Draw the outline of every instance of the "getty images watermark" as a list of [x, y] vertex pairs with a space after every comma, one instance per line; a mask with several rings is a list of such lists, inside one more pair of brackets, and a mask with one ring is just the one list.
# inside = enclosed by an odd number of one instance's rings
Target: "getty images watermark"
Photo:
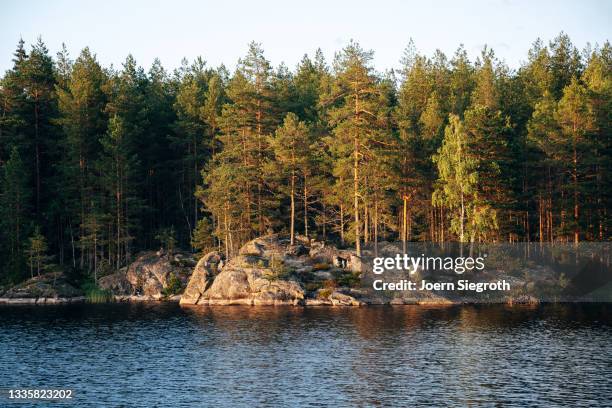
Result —
[[[422, 254], [416, 257], [405, 254], [397, 254], [393, 257], [374, 257], [372, 270], [375, 275], [380, 275], [387, 271], [402, 272], [407, 273], [412, 276], [420, 272], [453, 272], [459, 276], [467, 272], [484, 271], [486, 255], [474, 257], [426, 256]], [[425, 290], [448, 291], [471, 291], [479, 293], [486, 291], [511, 291], [510, 283], [503, 279], [492, 282], [475, 282], [465, 279], [443, 282], [434, 282], [423, 279], [418, 282], [407, 279], [401, 279], [387, 283], [381, 279], [375, 279], [372, 284], [375, 291], [406, 291]]]

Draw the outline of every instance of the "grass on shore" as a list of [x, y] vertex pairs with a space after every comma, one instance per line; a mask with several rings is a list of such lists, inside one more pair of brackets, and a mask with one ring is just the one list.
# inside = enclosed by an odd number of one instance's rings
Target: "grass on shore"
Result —
[[85, 295], [87, 302], [92, 303], [105, 303], [113, 300], [113, 296], [111, 292], [100, 288], [92, 281], [87, 281], [81, 285]]

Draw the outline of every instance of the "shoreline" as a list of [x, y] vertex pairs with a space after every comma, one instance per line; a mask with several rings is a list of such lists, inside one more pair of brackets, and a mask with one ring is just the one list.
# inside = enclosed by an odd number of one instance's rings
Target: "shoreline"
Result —
[[[509, 299], [505, 301], [488, 301], [466, 300], [460, 301], [445, 299], [393, 299], [389, 301], [375, 301], [354, 303], [350, 304], [335, 302], [325, 299], [317, 299], [311, 298], [299, 302], [289, 301], [255, 302], [251, 299], [234, 299], [230, 300], [222, 299], [210, 301], [205, 304], [182, 304], [181, 307], [192, 308], [220, 307], [231, 306], [270, 307], [284, 306], [299, 307], [359, 307], [382, 306], [446, 306], [469, 305], [502, 305], [515, 306], [549, 304], [590, 304], [599, 303], [604, 304], [609, 302], [594, 300], [544, 300], [532, 298], [527, 300], [521, 299]], [[157, 299], [147, 296], [115, 296], [114, 301], [96, 302], [88, 302], [87, 298], [83, 296], [69, 298], [0, 298], [0, 306], [19, 306], [23, 305], [30, 306], [34, 305], [38, 306], [53, 305], [82, 304], [86, 303], [97, 304], [142, 303], [179, 303], [181, 297], [177, 296], [165, 299]]]

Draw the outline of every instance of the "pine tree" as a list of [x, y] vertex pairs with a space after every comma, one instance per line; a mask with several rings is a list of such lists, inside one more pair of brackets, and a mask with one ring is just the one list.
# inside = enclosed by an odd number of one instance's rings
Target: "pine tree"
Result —
[[139, 155], [147, 141], [145, 132], [149, 125], [144, 99], [148, 82], [143, 70], [137, 66], [133, 56], [128, 56], [121, 72], [109, 79], [109, 101], [105, 109], [109, 116], [107, 133], [101, 138], [103, 152], [97, 166], [103, 177], [102, 185], [111, 204], [107, 206], [110, 222], [114, 223], [109, 226], [114, 232], [109, 240], [109, 254], [113, 253], [114, 263], [118, 269], [129, 259], [132, 253], [132, 243], [138, 228], [141, 224], [144, 212], [142, 194], [143, 185], [141, 180], [146, 180], [146, 167], [142, 166]]
[[[270, 63], [265, 59], [260, 44], [250, 43], [247, 56], [239, 61], [238, 68], [228, 84], [226, 94], [229, 101], [223, 107], [220, 120], [220, 128], [222, 132], [220, 139], [224, 151], [215, 156], [216, 160], [206, 181], [207, 189], [200, 194], [203, 200], [208, 203], [207, 208], [224, 228], [223, 236], [226, 241], [226, 252], [231, 253], [233, 245], [228, 246], [227, 239], [235, 239], [237, 245], [249, 239], [255, 234], [262, 234], [273, 225], [272, 214], [277, 206], [266, 184], [264, 167], [270, 155], [267, 142], [277, 123], [272, 88]], [[205, 196], [217, 196], [221, 193], [223, 208], [212, 208], [210, 199]], [[241, 184], [232, 191], [232, 198], [218, 191], [239, 180]], [[241, 214], [237, 217], [233, 214], [236, 203], [242, 206]], [[231, 231], [236, 224], [240, 236], [235, 236]]]
[[17, 148], [13, 147], [9, 159], [2, 167], [2, 176], [0, 186], [0, 223], [4, 237], [2, 249], [6, 262], [2, 267], [10, 274], [9, 278], [19, 279], [22, 259], [22, 244], [29, 231], [28, 219], [31, 219], [30, 206], [31, 188], [28, 182], [28, 171], [23, 163]]
[[42, 221], [44, 209], [42, 207], [43, 200], [48, 192], [43, 191], [42, 179], [52, 171], [49, 167], [49, 163], [52, 159], [54, 145], [56, 141], [56, 134], [53, 122], [57, 114], [57, 107], [55, 91], [55, 75], [53, 61], [40, 37], [33, 47], [24, 65], [23, 72], [23, 83], [27, 106], [28, 123], [32, 124], [25, 129], [29, 138], [28, 149], [31, 153], [34, 163], [34, 168], [32, 172], [34, 176], [34, 208], [38, 222]]
[[29, 238], [26, 253], [29, 265], [31, 277], [34, 277], [34, 270], [36, 271], [36, 275], [39, 276], [42, 270], [43, 271], [49, 268], [49, 262], [52, 258], [52, 256], [47, 255], [48, 247], [46, 239], [40, 232], [40, 229], [37, 225], [34, 230], [33, 235]]
[[[512, 187], [514, 183], [514, 174], [511, 170], [511, 126], [507, 117], [503, 115], [501, 111], [495, 111], [481, 105], [477, 105], [465, 112], [464, 127], [468, 135], [468, 154], [472, 155], [478, 164], [478, 181], [476, 193], [474, 197], [469, 228], [471, 242], [488, 242], [500, 240], [499, 229], [504, 234], [510, 235], [514, 231], [508, 231], [500, 221], [507, 219], [507, 209], [512, 205], [514, 200]], [[516, 239], [513, 235], [510, 240]]]
[[11, 153], [13, 147], [17, 147], [22, 150], [26, 150], [28, 139], [26, 133], [29, 123], [28, 106], [27, 97], [24, 91], [26, 78], [25, 73], [28, 55], [25, 49], [25, 43], [21, 38], [13, 57], [13, 65], [12, 69], [8, 70], [2, 80], [2, 86], [0, 90], [2, 97], [2, 113], [0, 117], [0, 161], [7, 161]]
[[79, 239], [79, 246], [84, 258], [86, 258], [87, 264], [86, 266], [88, 271], [93, 274], [94, 282], [97, 283], [100, 266], [103, 262], [104, 258], [104, 248], [108, 241], [108, 237], [104, 230], [105, 222], [108, 222], [108, 216], [99, 212], [95, 205], [91, 205], [80, 226], [82, 233]]
[[497, 81], [494, 64], [494, 55], [493, 51], [485, 46], [482, 52], [481, 59], [477, 64], [479, 66], [476, 75], [476, 85], [472, 95], [472, 105], [478, 105], [486, 107], [491, 110], [496, 110], [499, 106], [499, 99], [497, 85]]
[[176, 174], [178, 178], [185, 181], [183, 189], [180, 194], [180, 198], [188, 230], [191, 231], [197, 224], [200, 211], [197, 198], [194, 196], [196, 188], [201, 183], [200, 174], [202, 167], [210, 153], [206, 151], [208, 147], [205, 143], [209, 131], [204, 110], [206, 109], [208, 83], [212, 74], [210, 70], [205, 68], [205, 62], [199, 57], [189, 69], [187, 73], [183, 78], [176, 97], [175, 108], [177, 115], [177, 127], [176, 134], [173, 138], [173, 143], [178, 149], [181, 159], [181, 174]]
[[607, 209], [610, 208], [612, 187], [611, 181], [612, 169], [611, 151], [612, 141], [612, 47], [608, 41], [598, 50], [593, 51], [589, 57], [588, 64], [583, 75], [583, 79], [588, 89], [590, 107], [592, 111], [594, 123], [594, 131], [591, 135], [591, 142], [593, 149], [589, 162], [593, 169], [593, 177], [588, 177], [584, 180], [585, 184], [591, 182], [584, 196], [591, 198], [590, 209], [593, 229], [589, 239], [596, 239], [603, 240], [610, 226], [606, 224], [607, 214]]
[[553, 40], [549, 43], [550, 53], [551, 91], [554, 97], [558, 100], [562, 97], [564, 88], [569, 85], [572, 79], [580, 75], [582, 68], [579, 52], [572, 43], [568, 35], [562, 32]]
[[558, 163], [555, 159], [558, 154], [556, 150], [558, 146], [554, 141], [560, 130], [555, 118], [557, 104], [552, 95], [549, 91], [545, 91], [542, 100], [536, 104], [532, 117], [527, 125], [528, 133], [527, 141], [534, 149], [534, 161], [530, 165], [529, 170], [538, 174], [544, 174], [537, 179], [538, 205], [538, 233], [540, 242], [547, 241], [553, 241], [554, 237], [553, 218], [553, 209], [555, 197], [553, 195], [554, 175], [559, 173]]
[[[137, 146], [138, 157], [141, 164], [141, 173], [144, 177], [140, 191], [140, 197], [144, 205], [144, 211], [142, 215], [142, 228], [137, 244], [148, 248], [154, 245], [156, 231], [169, 225], [184, 225], [177, 220], [184, 220], [181, 210], [182, 197], [177, 194], [176, 181], [180, 179], [181, 166], [177, 165], [179, 153], [171, 147], [175, 136], [177, 117], [174, 107], [177, 95], [178, 81], [169, 77], [159, 60], [155, 59], [148, 72], [146, 84], [144, 91], [145, 96], [142, 100], [145, 106], [146, 117], [144, 134]], [[186, 238], [190, 236], [191, 231], [187, 228], [177, 228], [177, 237], [182, 238], [181, 243], [185, 243]]]
[[[88, 214], [93, 211], [92, 206], [101, 206], [100, 179], [95, 167], [101, 147], [100, 140], [107, 130], [107, 116], [105, 112], [107, 97], [104, 91], [108, 79], [95, 57], [86, 47], [73, 64], [70, 77], [65, 88], [58, 86], [57, 91], [60, 117], [57, 122], [62, 126], [63, 138], [61, 143], [62, 157], [60, 165], [60, 176], [57, 182], [61, 205], [65, 212], [62, 217], [67, 224], [66, 228], [70, 234], [73, 258], [72, 263], [76, 266], [74, 241], [81, 241], [86, 234], [83, 228], [88, 222]], [[84, 269], [86, 260], [96, 259], [85, 251], [81, 251], [79, 267]], [[88, 264], [88, 269], [94, 265]], [[78, 227], [78, 231], [73, 230]], [[59, 245], [63, 247], [63, 242]]]
[[560, 127], [562, 140], [555, 141], [562, 147], [562, 154], [560, 158], [563, 163], [570, 163], [569, 168], [573, 201], [573, 219], [572, 226], [574, 243], [578, 243], [581, 235], [580, 216], [580, 204], [581, 186], [585, 171], [583, 160], [589, 155], [592, 148], [589, 139], [589, 134], [595, 130], [594, 116], [589, 102], [586, 88], [575, 79], [563, 90], [563, 96], [559, 102], [555, 117]]
[[[278, 175], [283, 179], [282, 183], [289, 184], [283, 188], [285, 194], [289, 196], [290, 200], [290, 243], [294, 246], [295, 232], [296, 206], [296, 200], [298, 183], [301, 178], [304, 189], [304, 198], [308, 195], [307, 177], [311, 175], [309, 163], [312, 161], [310, 149], [311, 142], [309, 136], [309, 130], [304, 122], [299, 121], [297, 116], [290, 112], [285, 118], [283, 126], [278, 128], [275, 133], [275, 137], [271, 139], [271, 146], [275, 154], [273, 167], [278, 170]], [[308, 236], [307, 200], [305, 206], [305, 236]]]
[[462, 46], [457, 49], [451, 62], [452, 71], [450, 75], [450, 112], [463, 117], [464, 110], [467, 110], [471, 102], [471, 98], [472, 92], [475, 86], [474, 75], [474, 69], [469, 60], [465, 49]]
[[394, 165], [396, 177], [395, 183], [401, 205], [399, 220], [401, 226], [399, 237], [406, 249], [406, 242], [416, 237], [433, 239], [434, 231], [434, 209], [431, 203], [432, 185], [435, 178], [435, 174], [430, 158], [440, 144], [446, 114], [442, 105], [439, 92], [447, 93], [442, 84], [438, 91], [433, 89], [435, 85], [445, 83], [446, 62], [443, 55], [437, 54], [435, 62], [429, 61], [412, 49], [410, 58], [405, 57], [404, 78], [399, 90], [395, 114], [399, 132], [399, 145]]
[[335, 169], [334, 173], [342, 179], [352, 178], [352, 203], [354, 220], [353, 224], [354, 238], [357, 255], [361, 256], [362, 224], [360, 200], [362, 201], [365, 183], [363, 176], [360, 172], [364, 162], [373, 157], [377, 145], [380, 103], [380, 91], [371, 64], [373, 53], [362, 49], [357, 43], [352, 42], [337, 55], [334, 62], [335, 78], [330, 94], [322, 96], [326, 103], [334, 106], [328, 111], [330, 124], [333, 128], [334, 138], [330, 140], [332, 150], [336, 157]]

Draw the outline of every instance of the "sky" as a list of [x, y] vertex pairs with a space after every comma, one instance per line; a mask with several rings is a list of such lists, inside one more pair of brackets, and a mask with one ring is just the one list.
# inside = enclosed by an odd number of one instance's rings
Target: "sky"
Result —
[[191, 60], [201, 55], [211, 67], [223, 63], [232, 70], [238, 59], [245, 54], [250, 40], [262, 43], [267, 59], [275, 66], [283, 62], [293, 69], [305, 53], [313, 55], [320, 46], [328, 60], [351, 39], [358, 41], [363, 48], [375, 50], [374, 64], [379, 71], [398, 67], [404, 49], [412, 37], [419, 52], [430, 55], [438, 48], [450, 57], [460, 44], [464, 45], [470, 57], [475, 58], [486, 44], [493, 48], [497, 56], [512, 68], [518, 68], [537, 37], [547, 42], [564, 30], [577, 47], [582, 48], [589, 42], [601, 44], [612, 37], [612, 1], [547, 1], [482, 0], [472, 1], [331, 0], [285, 1], [233, 1], [225, 0], [161, 1], [99, 0], [94, 2], [78, 1], [64, 1], [0, 0], [0, 74], [10, 68], [12, 56], [20, 36], [30, 46], [40, 35], [54, 56], [64, 42], [73, 59], [83, 47], [89, 46], [102, 64], [120, 66], [130, 52], [146, 69], [157, 56], [166, 68], [171, 70], [179, 66], [183, 57]]

